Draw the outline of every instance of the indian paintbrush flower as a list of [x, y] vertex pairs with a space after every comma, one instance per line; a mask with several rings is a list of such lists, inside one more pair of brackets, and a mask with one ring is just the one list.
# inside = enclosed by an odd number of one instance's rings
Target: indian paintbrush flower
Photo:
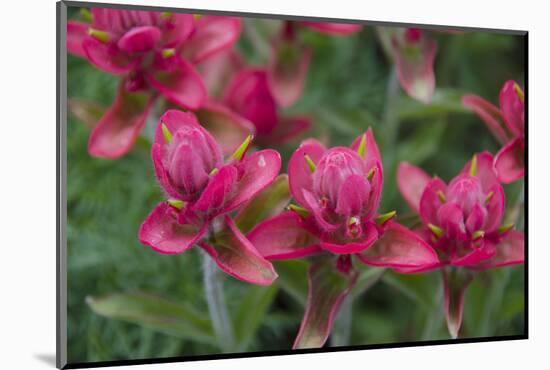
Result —
[[494, 167], [500, 181], [504, 183], [511, 183], [523, 178], [524, 174], [525, 140], [525, 111], [524, 93], [520, 86], [514, 81], [510, 80], [505, 82], [500, 92], [500, 107], [498, 108], [481, 97], [473, 95], [467, 95], [463, 97], [463, 104], [468, 108], [475, 112], [486, 124], [489, 129], [497, 139], [503, 146], [494, 158]]
[[70, 53], [77, 56], [86, 58], [91, 64], [105, 72], [122, 77], [114, 104], [106, 111], [92, 132], [89, 142], [89, 153], [95, 157], [117, 158], [125, 154], [132, 146], [146, 120], [153, 103], [159, 94], [173, 104], [188, 109], [197, 109], [203, 105], [207, 97], [207, 93], [204, 83], [193, 65], [216, 53], [232, 46], [240, 33], [240, 20], [235, 18], [208, 16], [202, 17], [198, 20], [191, 14], [166, 13], [131, 10], [119, 10], [103, 8], [93, 8], [84, 19], [88, 22], [69, 21], [67, 46]]
[[398, 187], [411, 208], [420, 214], [423, 225], [417, 232], [438, 252], [439, 264], [425, 269], [404, 269], [403, 272], [421, 272], [437, 267], [443, 268], [443, 274], [445, 290], [445, 310], [449, 331], [453, 337], [457, 337], [462, 321], [463, 303], [464, 293], [473, 277], [472, 272], [498, 267], [524, 263], [524, 234], [513, 229], [513, 225], [502, 223], [505, 207], [505, 193], [493, 169], [493, 156], [486, 151], [473, 156], [473, 158], [458, 175], [447, 184], [437, 177], [431, 178], [422, 170], [405, 162], [400, 164], [397, 175]]
[[[326, 148], [316, 140], [308, 139], [295, 151], [290, 160], [288, 170], [290, 192], [297, 204], [289, 206], [290, 210], [258, 224], [247, 236], [265, 258], [272, 260], [297, 258], [324, 251], [327, 256], [335, 256], [330, 263], [314, 264], [310, 271], [310, 293], [305, 315], [294, 348], [322, 346], [330, 333], [333, 318], [341, 302], [353, 286], [357, 277], [357, 271], [353, 266], [353, 256], [368, 265], [401, 269], [409, 268], [414, 269], [431, 267], [438, 262], [437, 256], [432, 248], [413, 232], [394, 222], [395, 212], [390, 212], [380, 215], [378, 211], [383, 184], [383, 175], [380, 154], [370, 128], [366, 133], [358, 137], [350, 148], [342, 147]], [[321, 281], [330, 276], [340, 283], [328, 292]], [[321, 299], [323, 306], [316, 307]]]
[[205, 250], [225, 272], [241, 280], [256, 284], [270, 284], [277, 276], [271, 264], [259, 254], [249, 241], [239, 230], [229, 215], [231, 211], [253, 198], [262, 190], [271, 184], [280, 170], [281, 162], [279, 154], [273, 150], [264, 150], [251, 154], [247, 153], [252, 139], [251, 135], [227, 161], [223, 160], [221, 148], [211, 135], [199, 123], [194, 114], [169, 109], [161, 118], [156, 130], [155, 142], [152, 147], [152, 158], [156, 176], [168, 199], [159, 204], [144, 221], [139, 231], [139, 240], [157, 252], [167, 254], [182, 253], [196, 244]]

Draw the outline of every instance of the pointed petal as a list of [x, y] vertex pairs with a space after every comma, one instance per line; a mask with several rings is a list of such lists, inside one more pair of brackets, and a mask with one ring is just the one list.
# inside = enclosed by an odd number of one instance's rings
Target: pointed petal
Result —
[[312, 174], [304, 158], [306, 154], [316, 163], [318, 163], [326, 149], [321, 143], [314, 139], [310, 139], [303, 142], [297, 150], [292, 155], [289, 161], [288, 167], [289, 183], [290, 192], [295, 200], [302, 206], [307, 207], [307, 203], [303, 195], [303, 190], [307, 190], [312, 191]]
[[501, 90], [499, 98], [500, 102], [500, 108], [505, 121], [509, 129], [518, 137], [523, 137], [525, 129], [524, 124], [524, 102], [518, 95], [516, 88], [517, 84], [514, 81], [510, 80], [506, 82]]
[[84, 39], [88, 37], [88, 32], [89, 24], [81, 22], [75, 21], [67, 21], [67, 51], [71, 54], [85, 59], [86, 55], [82, 45]]
[[217, 16], [204, 16], [196, 23], [196, 29], [189, 40], [184, 44], [183, 51], [184, 55], [193, 63], [198, 63], [217, 53], [232, 47], [239, 37], [241, 29], [241, 20], [235, 17]]
[[398, 77], [402, 87], [410, 97], [427, 104], [431, 102], [435, 88], [435, 77], [433, 68], [435, 57], [437, 50], [437, 43], [433, 40], [425, 38], [414, 44], [406, 42], [399, 46], [395, 42], [393, 46], [394, 57], [396, 64]]
[[314, 263], [310, 268], [308, 276], [309, 280], [309, 288], [305, 314], [302, 320], [299, 332], [293, 345], [293, 349], [312, 348], [318, 348], [323, 346], [331, 332], [334, 318], [343, 300], [348, 294], [357, 281], [358, 273], [356, 272], [346, 275], [337, 270], [334, 260], [330, 259]]
[[145, 123], [153, 102], [155, 98], [149, 92], [143, 91], [130, 93], [125, 90], [125, 81], [121, 80], [118, 91], [118, 94], [113, 104], [104, 114], [92, 132], [88, 144], [88, 150], [91, 156], [113, 159], [119, 158], [128, 152], [131, 148]]
[[259, 224], [248, 234], [248, 238], [257, 250], [268, 260], [279, 260], [301, 258], [321, 251], [318, 238], [307, 231], [302, 225], [302, 220], [300, 216], [294, 212], [289, 211], [269, 219]]
[[209, 182], [205, 189], [202, 192], [199, 199], [194, 203], [193, 208], [196, 211], [207, 213], [212, 216], [223, 213], [221, 210], [224, 204], [235, 190], [238, 173], [237, 169], [233, 165], [228, 165], [221, 168]]
[[207, 93], [206, 88], [199, 74], [191, 64], [182, 58], [174, 57], [175, 60], [170, 68], [164, 69], [159, 68], [146, 76], [147, 81], [167, 99], [173, 103], [187, 109], [196, 110], [207, 100]]
[[450, 271], [442, 270], [444, 285], [444, 308], [448, 329], [450, 334], [453, 339], [457, 338], [462, 323], [463, 313], [464, 295], [472, 279], [472, 275], [466, 271], [460, 270]]
[[169, 196], [180, 200], [183, 196], [172, 184], [168, 176], [167, 170], [164, 166], [162, 159], [163, 148], [160, 143], [153, 143], [151, 150], [153, 165], [156, 177], [159, 183], [164, 190]]
[[170, 206], [164, 202], [158, 205], [151, 213], [142, 224], [139, 230], [138, 237], [141, 243], [151, 247], [155, 251], [165, 254], [173, 254], [180, 253], [192, 247], [202, 236], [206, 229], [206, 224], [201, 227], [193, 225], [182, 225], [177, 222], [177, 212]]
[[358, 32], [362, 29], [362, 25], [357, 24], [337, 23], [329, 22], [301, 22], [302, 25], [316, 31], [330, 35], [341, 36], [350, 35], [354, 33]]
[[91, 37], [86, 37], [82, 43], [82, 47], [89, 62], [101, 70], [116, 75], [123, 75], [133, 70], [139, 61], [139, 59], [132, 59], [124, 53], [113, 43], [104, 43]]
[[524, 177], [525, 142], [523, 138], [517, 138], [504, 146], [497, 154], [495, 158], [494, 167], [500, 181], [506, 184], [512, 183]]
[[128, 31], [118, 40], [117, 45], [119, 49], [127, 53], [138, 53], [151, 51], [157, 44], [161, 36], [161, 32], [159, 28], [152, 26], [143, 26], [139, 27], [135, 27]]
[[255, 127], [251, 122], [231, 110], [225, 106], [214, 102], [207, 102], [200, 109], [195, 112], [200, 122], [214, 137], [221, 147], [224, 154], [232, 154], [246, 138], [249, 135], [254, 133]]
[[416, 270], [432, 268], [439, 263], [438, 256], [431, 246], [410, 230], [394, 222], [390, 222], [381, 238], [376, 241], [372, 246], [362, 253], [357, 255], [362, 262], [368, 265], [401, 269], [412, 269]]
[[288, 176], [285, 174], [280, 174], [272, 184], [264, 189], [254, 198], [243, 206], [237, 215], [235, 220], [240, 230], [247, 233], [255, 226], [264, 220], [279, 214], [283, 211], [288, 204], [291, 198], [288, 186]]
[[278, 277], [271, 263], [262, 257], [250, 242], [238, 229], [231, 218], [227, 216], [224, 219], [224, 225], [222, 230], [216, 234], [215, 243], [212, 245], [202, 242], [200, 246], [213, 258], [221, 269], [235, 278], [249, 283], [261, 285], [269, 285]]
[[440, 179], [436, 177], [431, 180], [426, 186], [424, 190], [420, 199], [419, 212], [422, 219], [425, 224], [431, 223], [436, 225], [438, 222], [437, 212], [442, 203], [439, 198], [438, 193], [440, 191], [444, 193], [446, 192], [446, 186], [444, 182]]
[[504, 190], [500, 184], [495, 184], [491, 190], [493, 195], [489, 202], [486, 206], [487, 212], [487, 217], [483, 229], [487, 232], [491, 232], [497, 229], [500, 225], [502, 221], [505, 211], [505, 194]]
[[302, 47], [299, 43], [286, 41], [273, 46], [271, 60], [268, 69], [268, 82], [274, 97], [280, 107], [284, 108], [292, 106], [298, 100], [302, 94], [307, 73], [311, 57], [311, 49]]
[[406, 162], [400, 162], [397, 173], [397, 182], [399, 190], [411, 209], [418, 213], [419, 213], [420, 200], [424, 190], [432, 178], [421, 169]]
[[504, 120], [500, 111], [497, 107], [480, 97], [473, 95], [465, 95], [462, 99], [462, 104], [469, 109], [478, 115], [498, 141], [503, 144], [509, 141], [511, 135], [505, 125]]
[[[493, 166], [494, 160], [492, 154], [487, 151], [476, 154], [476, 159], [477, 165], [476, 176], [480, 181], [484, 192], [488, 193], [495, 185], [500, 184]], [[465, 166], [461, 172], [463, 174], [469, 174], [472, 160], [470, 160]]]
[[352, 174], [346, 178], [340, 187], [337, 200], [337, 205], [335, 212], [344, 216], [352, 216], [360, 214], [367, 204], [371, 190], [371, 186], [368, 180], [363, 176], [356, 174]]
[[502, 267], [511, 265], [522, 264], [524, 263], [525, 247], [525, 237], [523, 233], [512, 229], [496, 246], [496, 254], [492, 259], [488, 261], [488, 264], [483, 266], [485, 268], [489, 268]]
[[366, 250], [372, 246], [379, 238], [379, 234], [375, 226], [371, 223], [367, 223], [364, 227], [363, 233], [364, 233], [362, 240], [355, 242], [351, 242], [344, 244], [340, 244], [332, 242], [325, 234], [321, 239], [321, 248], [334, 254], [351, 254], [360, 253]]
[[464, 223], [464, 214], [462, 208], [456, 203], [452, 202], [448, 202], [441, 205], [437, 212], [437, 220], [438, 220], [435, 224], [439, 226], [444, 230], [446, 235], [451, 239], [464, 240], [466, 239], [466, 227]]
[[242, 176], [237, 183], [234, 196], [224, 205], [224, 212], [228, 212], [255, 197], [261, 191], [271, 184], [275, 179], [279, 173], [281, 166], [281, 156], [276, 150], [266, 149], [245, 157], [242, 163]]

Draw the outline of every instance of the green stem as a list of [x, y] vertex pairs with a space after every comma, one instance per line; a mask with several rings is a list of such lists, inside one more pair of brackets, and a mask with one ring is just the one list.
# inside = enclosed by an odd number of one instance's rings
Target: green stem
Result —
[[203, 258], [203, 277], [205, 292], [208, 308], [214, 331], [219, 342], [220, 349], [225, 353], [231, 352], [235, 348], [235, 344], [232, 325], [231, 324], [225, 302], [223, 288], [223, 277], [215, 262], [211, 257], [204, 253]]
[[342, 303], [335, 319], [333, 329], [331, 333], [331, 346], [345, 346], [350, 344], [351, 334], [352, 313], [353, 297], [350, 293]]

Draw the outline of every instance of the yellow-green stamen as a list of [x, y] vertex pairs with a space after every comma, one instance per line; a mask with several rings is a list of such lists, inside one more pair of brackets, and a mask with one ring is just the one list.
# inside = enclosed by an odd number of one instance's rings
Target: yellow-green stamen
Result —
[[380, 225], [383, 225], [391, 219], [393, 219], [396, 215], [397, 212], [395, 210], [381, 215], [375, 218], [375, 222]]
[[498, 232], [499, 234], [503, 234], [507, 232], [512, 229], [515, 225], [512, 223], [508, 223], [503, 225], [498, 228]]
[[101, 42], [106, 43], [110, 40], [110, 37], [108, 33], [104, 31], [97, 30], [92, 28], [89, 28], [88, 33], [91, 36]]
[[184, 207], [185, 203], [184, 201], [176, 199], [170, 199], [166, 202], [171, 206], [179, 210], [180, 210]]
[[514, 89], [518, 96], [522, 103], [523, 101], [524, 103], [524, 93], [523, 91], [518, 84], [514, 84]]
[[365, 158], [366, 146], [366, 134], [363, 134], [357, 151], [358, 155], [363, 159]]
[[472, 176], [472, 177], [477, 175], [477, 155], [474, 154], [473, 158], [472, 156], [471, 164], [469, 172], [470, 176]]
[[309, 168], [311, 173], [314, 173], [316, 169], [316, 165], [315, 164], [311, 158], [308, 154], [304, 154], [304, 158]]
[[239, 161], [241, 161], [246, 153], [254, 136], [252, 135], [248, 135], [246, 139], [243, 142], [237, 149], [233, 154], [232, 157]]
[[169, 48], [167, 49], [163, 49], [161, 53], [163, 58], [166, 59], [171, 57], [175, 55], [175, 49], [173, 48]]
[[441, 203], [445, 203], [446, 201], [446, 197], [444, 193], [440, 190], [438, 192], [437, 190], [437, 195]]
[[310, 214], [308, 210], [304, 208], [297, 205], [291, 204], [287, 206], [287, 210], [292, 211], [296, 213], [302, 217], [308, 217]]
[[443, 237], [444, 233], [443, 229], [433, 224], [430, 223], [427, 225], [431, 232], [438, 238], [439, 238]]
[[170, 143], [172, 139], [172, 135], [167, 127], [163, 122], [161, 125], [161, 127], [164, 138], [166, 142], [166, 144], [170, 144]]

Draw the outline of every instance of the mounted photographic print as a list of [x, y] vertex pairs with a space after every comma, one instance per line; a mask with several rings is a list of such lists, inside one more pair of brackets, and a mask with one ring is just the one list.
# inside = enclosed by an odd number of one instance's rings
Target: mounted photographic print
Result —
[[527, 31], [494, 30], [273, 15], [104, 4], [58, 2], [59, 187], [58, 238], [58, 368], [165, 362], [527, 338], [526, 211], [526, 167]]

